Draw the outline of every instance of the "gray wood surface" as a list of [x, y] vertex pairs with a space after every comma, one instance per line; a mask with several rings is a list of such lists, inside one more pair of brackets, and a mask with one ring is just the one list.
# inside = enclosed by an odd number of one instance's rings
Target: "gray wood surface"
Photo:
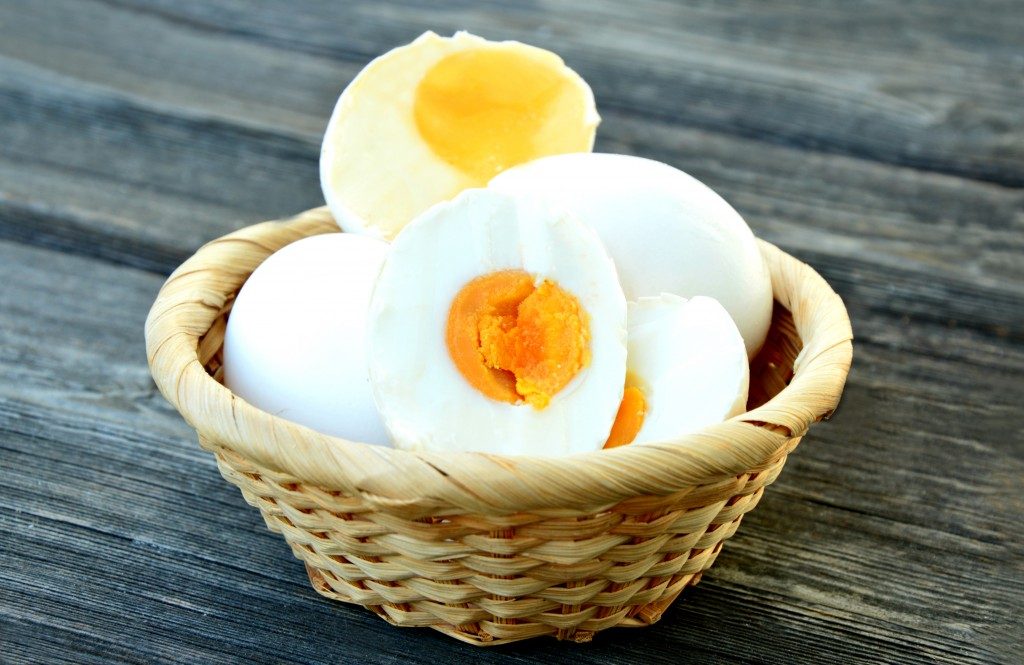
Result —
[[[1024, 3], [1002, 2], [634, 2], [352, 2], [249, 3], [238, 0], [1, 0], [0, 5], [0, 662], [538, 662], [1024, 663], [1024, 433]], [[839, 413], [814, 429], [698, 587], [687, 592], [654, 628], [609, 631], [583, 646], [538, 640], [480, 652], [428, 630], [396, 630], [368, 612], [317, 597], [287, 547], [223, 479], [188, 428], [153, 388], [145, 363], [141, 324], [163, 278], [201, 243], [234, 228], [322, 204], [316, 169], [320, 135], [337, 93], [368, 59], [428, 28], [521, 39], [557, 50], [592, 83], [603, 118], [597, 149], [640, 154], [672, 163], [698, 176], [733, 202], [758, 234], [815, 265], [847, 300], [856, 335], [854, 368]]]

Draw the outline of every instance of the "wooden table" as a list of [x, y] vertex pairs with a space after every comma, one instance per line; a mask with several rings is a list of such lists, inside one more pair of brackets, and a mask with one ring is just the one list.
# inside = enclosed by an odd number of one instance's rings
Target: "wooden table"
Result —
[[[774, 3], [746, 0], [690, 6], [651, 0], [540, 3], [454, 2], [246, 3], [239, 0], [6, 0], [0, 4], [0, 662], [24, 661], [497, 662], [1024, 662], [1024, 440], [1020, 413], [1024, 395], [1024, 4], [1006, 2]], [[370, 58], [430, 28], [520, 39], [559, 51], [592, 85], [603, 117], [597, 148], [658, 158], [696, 175], [734, 203], [758, 234], [814, 265], [846, 299], [856, 334], [854, 366], [838, 416], [814, 429], [705, 578], [650, 630], [606, 632], [584, 646], [537, 640], [481, 652], [431, 631], [393, 629], [369, 612], [319, 598], [287, 546], [222, 478], [187, 426], [154, 389], [145, 363], [143, 319], [164, 277], [202, 242], [242, 226], [322, 204], [316, 169], [321, 133], [338, 92]]]

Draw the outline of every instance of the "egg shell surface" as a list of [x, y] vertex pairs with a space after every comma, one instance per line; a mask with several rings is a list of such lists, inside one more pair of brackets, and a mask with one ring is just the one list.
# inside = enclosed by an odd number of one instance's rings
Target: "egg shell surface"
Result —
[[773, 301], [771, 280], [754, 236], [742, 217], [721, 197], [690, 175], [660, 162], [632, 156], [597, 153], [578, 153], [545, 157], [508, 169], [490, 181], [488, 188], [511, 194], [538, 196], [577, 215], [586, 224], [597, 231], [616, 264], [623, 289], [628, 301], [670, 293], [688, 298], [704, 294], [718, 300], [732, 316], [744, 340], [749, 358], [761, 348], [770, 324]]
[[226, 386], [247, 402], [265, 411], [330, 435], [373, 444], [390, 445], [390, 439], [375, 406], [369, 383], [366, 353], [366, 319], [372, 288], [389, 249], [388, 243], [365, 236], [335, 233], [303, 238], [272, 254], [253, 272], [238, 294], [229, 317], [224, 342], [224, 377]]

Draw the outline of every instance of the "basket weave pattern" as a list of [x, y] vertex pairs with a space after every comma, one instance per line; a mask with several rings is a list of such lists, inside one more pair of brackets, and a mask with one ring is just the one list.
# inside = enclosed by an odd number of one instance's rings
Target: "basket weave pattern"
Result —
[[270, 530], [281, 533], [305, 565], [314, 589], [327, 597], [363, 605], [397, 626], [429, 626], [473, 644], [493, 644], [546, 635], [582, 641], [611, 626], [643, 626], [655, 622], [686, 586], [696, 584], [740, 524], [743, 515], [754, 508], [810, 424], [828, 415], [838, 402], [852, 354], [849, 321], [840, 300], [811, 269], [763, 242], [778, 304], [767, 344], [752, 366], [750, 406], [757, 407], [732, 420], [676, 442], [622, 448], [566, 458], [514, 458], [472, 453], [442, 455], [385, 449], [328, 437], [254, 409], [220, 385], [221, 344], [233, 297], [252, 270], [273, 251], [306, 235], [337, 231], [327, 211], [318, 208], [286, 222], [252, 226], [208, 244], [168, 279], [147, 320], [147, 343], [153, 375], [164, 394], [198, 431], [201, 445], [215, 454], [220, 471], [262, 514]]

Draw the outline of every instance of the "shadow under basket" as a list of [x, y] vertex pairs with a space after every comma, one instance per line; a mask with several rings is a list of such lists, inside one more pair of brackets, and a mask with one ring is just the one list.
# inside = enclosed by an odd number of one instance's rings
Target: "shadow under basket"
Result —
[[220, 383], [223, 334], [233, 299], [247, 277], [271, 253], [300, 238], [339, 230], [323, 207], [287, 220], [250, 226], [205, 245], [168, 278], [148, 315], [146, 334], [149, 363], [159, 389], [198, 432], [201, 446], [215, 454], [222, 476], [239, 487], [246, 501], [260, 510], [269, 528], [282, 534], [307, 570], [314, 589], [326, 597], [365, 606], [393, 625], [431, 627], [473, 645], [499, 644], [544, 635], [585, 643], [595, 632], [616, 626], [637, 627], [653, 624], [686, 586], [696, 584], [781, 468], [811, 424], [828, 416], [837, 406], [852, 358], [851, 327], [842, 301], [815, 271], [766, 242], [759, 243], [771, 274], [776, 305], [768, 341], [752, 364], [749, 412], [678, 440], [556, 458], [498, 456], [479, 453], [415, 453], [333, 438], [260, 411], [234, 395]]

